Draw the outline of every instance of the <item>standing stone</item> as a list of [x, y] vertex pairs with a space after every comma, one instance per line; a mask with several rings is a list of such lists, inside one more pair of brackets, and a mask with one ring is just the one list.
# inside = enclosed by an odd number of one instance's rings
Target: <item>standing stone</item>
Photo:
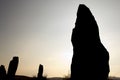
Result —
[[39, 80], [43, 80], [43, 65], [41, 64], [40, 63], [39, 67], [37, 79]]
[[73, 29], [71, 41], [72, 41], [73, 49], [73, 54], [71, 66], [71, 80], [108, 80], [109, 68], [109, 54], [108, 52], [101, 42], [99, 35], [99, 31], [97, 23], [89, 8], [84, 5], [85, 4], [80, 4], [77, 13], [77, 17], [75, 25], [75, 28]]
[[6, 80], [6, 71], [4, 65], [1, 65], [0, 68], [0, 80]]
[[17, 57], [12, 57], [14, 58], [10, 61], [8, 71], [7, 76], [8, 80], [15, 80], [15, 74], [18, 66], [19, 58]]

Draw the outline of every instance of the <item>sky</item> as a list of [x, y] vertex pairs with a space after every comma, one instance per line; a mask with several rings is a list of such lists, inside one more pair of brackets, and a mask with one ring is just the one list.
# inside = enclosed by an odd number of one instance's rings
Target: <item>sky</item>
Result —
[[16, 74], [17, 75], [36, 76], [38, 72], [39, 63], [40, 65], [41, 63], [44, 67], [44, 75], [48, 77], [64, 77], [64, 76], [69, 74], [70, 73], [70, 69], [71, 61], [73, 53], [73, 48], [71, 42], [71, 38], [72, 30], [75, 26], [76, 14], [79, 4], [84, 4], [89, 7], [97, 22], [99, 27], [99, 30], [101, 41], [108, 51], [110, 56], [110, 62], [109, 60], [110, 67], [110, 71], [109, 75], [112, 76], [116, 76], [120, 77], [120, 35], [119, 37], [120, 31], [120, 0], [0, 0], [0, 65], [5, 65], [7, 71], [10, 60], [14, 57], [12, 56], [18, 56], [19, 58], [19, 65]]

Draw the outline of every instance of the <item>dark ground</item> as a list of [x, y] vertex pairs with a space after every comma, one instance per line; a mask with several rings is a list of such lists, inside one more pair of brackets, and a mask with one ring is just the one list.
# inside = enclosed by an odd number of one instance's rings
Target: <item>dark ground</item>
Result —
[[[35, 80], [35, 78], [33, 77], [31, 77], [18, 75], [16, 76], [16, 80]], [[67, 79], [59, 77], [53, 77], [51, 78], [47, 78], [47, 80], [70, 80], [68, 79]], [[120, 77], [110, 77], [110, 79], [108, 80], [120, 80]]]

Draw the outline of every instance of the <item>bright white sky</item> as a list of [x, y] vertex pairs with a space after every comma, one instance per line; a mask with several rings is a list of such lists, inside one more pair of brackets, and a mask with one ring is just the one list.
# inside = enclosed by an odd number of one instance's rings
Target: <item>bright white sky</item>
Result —
[[10, 59], [11, 60], [13, 56], [19, 56], [20, 62], [19, 61], [19, 66], [17, 71], [17, 75], [35, 76], [36, 75], [38, 70], [39, 64], [43, 64], [44, 66], [44, 75], [46, 75], [49, 77], [60, 77], [68, 74], [69, 73], [72, 55], [71, 33], [76, 19], [76, 14], [79, 4], [85, 4], [89, 7], [96, 19], [99, 26], [101, 40], [102, 42], [109, 52], [110, 56], [110, 70], [111, 68], [110, 76], [120, 76], [120, 41], [120, 35], [119, 37], [120, 31], [120, 15], [119, 17], [120, 11], [120, 0], [0, 0], [0, 64], [6, 65], [5, 66], [7, 70]]

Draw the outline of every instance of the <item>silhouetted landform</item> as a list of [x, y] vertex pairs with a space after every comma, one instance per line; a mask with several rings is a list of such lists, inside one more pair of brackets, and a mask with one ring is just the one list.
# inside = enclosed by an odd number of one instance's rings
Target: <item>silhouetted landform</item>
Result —
[[15, 80], [37, 80], [35, 78], [26, 76], [18, 75], [16, 75], [15, 78]]
[[77, 13], [77, 17], [75, 25], [75, 28], [73, 30], [71, 39], [73, 47], [73, 54], [71, 66], [71, 80], [108, 80], [109, 70], [109, 54], [105, 47], [103, 45], [100, 40], [98, 26], [95, 19], [90, 10], [90, 9], [83, 4], [80, 4]]
[[[32, 77], [24, 76], [16, 75], [15, 78], [15, 80], [36, 80], [36, 78]], [[45, 79], [47, 80], [71, 80], [68, 78], [56, 77], [52, 77], [50, 78]], [[109, 80], [120, 80], [120, 78], [118, 77], [110, 77]], [[87, 76], [86, 75], [86, 77], [87, 77]], [[83, 80], [84, 80], [84, 79], [83, 78]]]
[[109, 77], [109, 80], [120, 80], [120, 77]]
[[[36, 78], [34, 77], [30, 77], [26, 76], [16, 75], [15, 79], [18, 80], [36, 80]], [[64, 80], [64, 78], [60, 77], [51, 77], [49, 78], [45, 79], [47, 80]]]
[[[120, 77], [115, 77], [111, 76], [107, 79], [110, 80], [120, 80]], [[70, 80], [70, 78], [64, 78], [61, 80]], [[83, 79], [82, 79], [80, 80], [85, 80]], [[86, 75], [86, 77], [87, 77], [87, 76]], [[52, 79], [51, 78], [51, 80], [52, 80]], [[53, 78], [53, 80], [54, 80], [54, 79]], [[89, 78], [89, 80], [90, 80], [90, 79]]]

